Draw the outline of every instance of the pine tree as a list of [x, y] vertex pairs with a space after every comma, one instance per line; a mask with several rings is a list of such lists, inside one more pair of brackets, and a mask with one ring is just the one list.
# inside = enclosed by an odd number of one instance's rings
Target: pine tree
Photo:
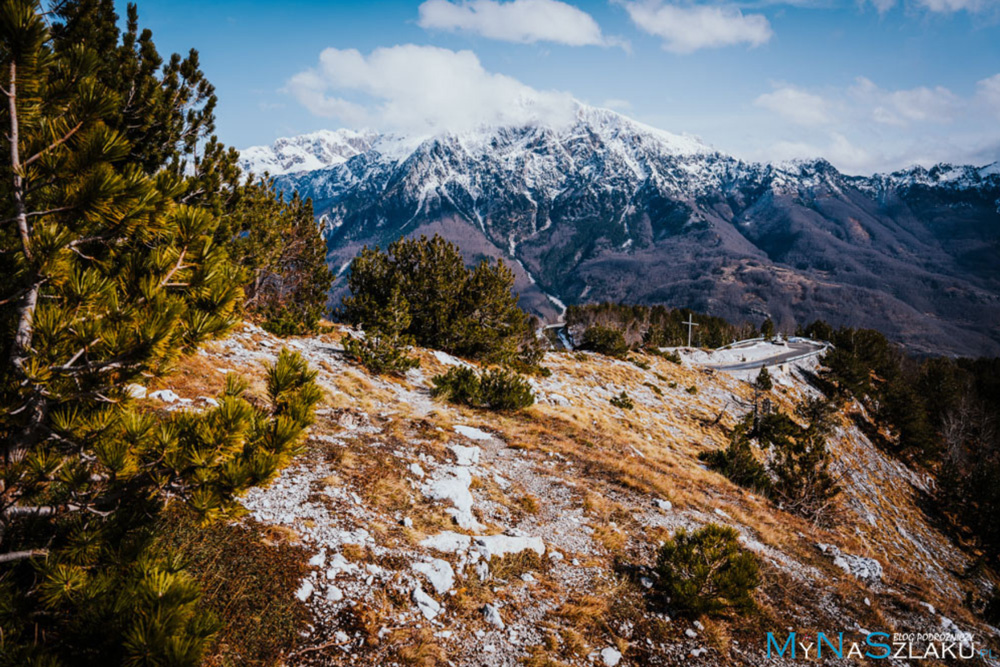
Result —
[[351, 295], [344, 299], [341, 318], [365, 329], [380, 317], [380, 310], [389, 303], [396, 289], [409, 308], [410, 322], [405, 331], [419, 344], [490, 363], [530, 365], [537, 362], [538, 356], [528, 316], [517, 307], [517, 298], [512, 292], [514, 274], [502, 261], [492, 264], [484, 260], [471, 270], [466, 267], [458, 247], [435, 235], [432, 239], [398, 239], [384, 251], [377, 248], [366, 248], [353, 260], [348, 280]]
[[[320, 395], [313, 374], [299, 356], [283, 352], [268, 375], [268, 402], [252, 403], [243, 396], [247, 386], [232, 376], [215, 410], [161, 416], [135, 407], [126, 386], [166, 371], [179, 355], [229, 330], [237, 320], [244, 278], [216, 238], [219, 222], [212, 209], [183, 201], [191, 183], [175, 168], [203, 120], [187, 113], [164, 145], [158, 126], [133, 134], [141, 144], [131, 143], [125, 108], [149, 108], [144, 99], [125, 99], [104, 81], [110, 70], [85, 39], [71, 44], [72, 25], [55, 40], [35, 1], [1, 0], [0, 11], [0, 75], [5, 103], [0, 115], [6, 151], [0, 175], [0, 326], [5, 363], [0, 373], [0, 664], [197, 664], [214, 624], [197, 611], [198, 592], [176, 562], [146, 556], [149, 523], [167, 499], [188, 503], [206, 518], [233, 514], [235, 495], [270, 478], [298, 449]], [[191, 62], [167, 67], [157, 100], [197, 79]], [[97, 21], [83, 31], [109, 41], [116, 30]], [[130, 93], [141, 98], [149, 91], [140, 86]], [[87, 3], [106, 10], [109, 3]]]
[[294, 194], [286, 201], [281, 193], [275, 192], [272, 181], [263, 179], [237, 187], [237, 193], [221, 215], [222, 223], [216, 237], [229, 248], [234, 260], [247, 273], [245, 308], [250, 315], [261, 322], [264, 328], [278, 335], [302, 334], [314, 331], [326, 308], [327, 294], [334, 278], [325, 261], [325, 244], [314, 219], [311, 202]]
[[773, 338], [775, 334], [775, 326], [773, 321], [768, 317], [764, 322], [761, 327], [761, 334], [765, 339], [769, 340]]

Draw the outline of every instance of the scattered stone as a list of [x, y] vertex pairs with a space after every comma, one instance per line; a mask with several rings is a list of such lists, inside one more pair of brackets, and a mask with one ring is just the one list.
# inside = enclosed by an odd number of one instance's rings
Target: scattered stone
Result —
[[336, 586], [331, 586], [327, 589], [327, 593], [326, 597], [328, 601], [333, 602], [338, 602], [344, 598], [344, 594], [340, 588]]
[[215, 408], [219, 407], [219, 402], [214, 398], [206, 396], [199, 396], [197, 399], [198, 403], [205, 405], [209, 407]]
[[494, 437], [490, 434], [477, 428], [461, 425], [457, 425], [453, 428], [456, 432], [472, 440], [483, 441], [489, 440]]
[[697, 620], [693, 622], [693, 624], [698, 631], [704, 631], [704, 627], [702, 623], [701, 622]]
[[521, 580], [526, 583], [534, 583], [536, 580], [534, 576], [530, 573], [525, 573], [521, 575]]
[[303, 602], [309, 599], [314, 591], [314, 585], [310, 580], [305, 579], [295, 594], [298, 599]]
[[672, 504], [670, 501], [659, 499], [654, 499], [654, 505], [658, 508], [665, 511], [670, 511], [672, 508]]
[[412, 528], [414, 524], [413, 523], [412, 519], [408, 517], [404, 517], [400, 522], [400, 524], [404, 527], [408, 528]]
[[697, 638], [697, 632], [693, 631], [695, 630], [689, 628], [685, 630], [685, 635], [690, 638]]
[[308, 562], [309, 565], [313, 567], [322, 568], [325, 564], [326, 560], [326, 556], [325, 551], [321, 550], [321, 551], [312, 557]]
[[169, 404], [174, 403], [180, 400], [180, 396], [170, 389], [165, 389], [156, 391], [149, 394], [149, 398], [156, 399]]
[[488, 562], [484, 560], [482, 560], [475, 564], [475, 571], [480, 581], [486, 581], [489, 577], [490, 572]]
[[465, 446], [452, 444], [448, 447], [452, 451], [456, 458], [456, 462], [458, 466], [471, 466], [477, 464], [479, 461], [481, 450], [478, 446]]
[[505, 625], [497, 609], [491, 604], [487, 604], [481, 609], [485, 621], [501, 630], [505, 629]]
[[858, 579], [871, 583], [876, 583], [881, 581], [883, 573], [882, 563], [874, 559], [842, 552], [839, 548], [833, 545], [818, 543], [817, 548], [833, 560], [833, 564]]
[[412, 590], [412, 599], [417, 605], [419, 610], [427, 620], [432, 620], [441, 612], [441, 605], [429, 595], [423, 591], [419, 585]]
[[339, 629], [334, 636], [336, 642], [340, 644], [344, 644], [349, 643], [350, 639], [349, 635], [345, 632]]
[[432, 585], [436, 593], [440, 595], [448, 592], [454, 587], [455, 575], [450, 562], [437, 558], [426, 562], [414, 563], [411, 568], [416, 572], [424, 575]]
[[147, 390], [143, 385], [132, 383], [125, 386], [125, 393], [132, 398], [139, 399], [145, 398], [147, 394]]
[[472, 479], [472, 475], [467, 467], [456, 466], [452, 467], [442, 468], [438, 477], [427, 484], [424, 490], [426, 495], [432, 499], [449, 501], [455, 506], [448, 510], [460, 528], [476, 530], [482, 529], [481, 525], [475, 518], [472, 512], [473, 498], [469, 489]]
[[611, 647], [603, 648], [600, 654], [604, 664], [607, 667], [616, 667], [619, 663], [623, 655], [616, 649]]
[[549, 555], [550, 560], [557, 562], [563, 560], [564, 557], [563, 554], [557, 551], [552, 551]]
[[648, 589], [652, 588], [654, 584], [653, 580], [647, 577], [641, 577], [640, 582], [644, 588]]
[[413, 463], [408, 466], [409, 471], [419, 478], [423, 478], [425, 475], [425, 473], [421, 466], [417, 463]]
[[470, 536], [450, 531], [445, 531], [436, 535], [430, 536], [421, 541], [420, 545], [424, 547], [447, 553], [454, 553], [458, 551], [463, 551], [469, 548], [472, 540]]

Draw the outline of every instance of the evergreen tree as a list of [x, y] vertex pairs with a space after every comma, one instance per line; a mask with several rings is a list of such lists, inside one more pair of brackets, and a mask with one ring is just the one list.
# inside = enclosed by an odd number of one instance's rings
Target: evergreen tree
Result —
[[186, 502], [207, 518], [233, 513], [236, 494], [271, 477], [299, 447], [320, 393], [303, 359], [284, 352], [268, 374], [268, 403], [252, 403], [243, 396], [246, 386], [232, 376], [215, 410], [162, 416], [134, 407], [127, 385], [164, 372], [181, 354], [229, 330], [237, 322], [244, 278], [216, 237], [219, 222], [212, 208], [183, 201], [191, 183], [175, 168], [211, 111], [167, 115], [170, 137], [163, 142], [160, 127], [129, 128], [128, 108], [169, 101], [169, 92], [193, 84], [192, 104], [208, 92], [197, 80], [196, 61], [167, 66], [159, 93], [136, 85], [127, 98], [107, 82], [113, 70], [93, 48], [118, 42], [116, 28], [105, 20], [111, 3], [68, 3], [60, 7], [73, 19], [53, 34], [32, 0], [1, 0], [0, 9], [0, 76], [5, 104], [0, 112], [5, 148], [0, 177], [0, 325], [4, 362], [0, 375], [0, 664], [136, 664], [195, 665], [214, 625], [197, 610], [198, 591], [176, 562], [147, 555], [150, 522], [167, 499]]
[[352, 295], [343, 299], [342, 319], [366, 329], [377, 322], [396, 290], [409, 308], [410, 322], [405, 330], [418, 344], [491, 363], [532, 365], [539, 360], [529, 319], [517, 306], [517, 298], [512, 292], [514, 274], [502, 261], [492, 264], [484, 260], [471, 270], [467, 268], [457, 247], [437, 236], [430, 239], [398, 239], [384, 251], [365, 247], [352, 263], [348, 283]]
[[770, 374], [766, 366], [762, 365], [760, 370], [754, 382], [754, 387], [756, 391], [763, 392], [771, 391], [773, 387], [773, 383], [771, 379]]
[[286, 203], [267, 178], [258, 181], [241, 173], [237, 163], [239, 155], [234, 149], [225, 147], [213, 136], [216, 99], [214, 88], [200, 69], [198, 52], [192, 49], [186, 57], [175, 54], [166, 60], [158, 53], [149, 30], [139, 30], [137, 6], [128, 4], [125, 30], [120, 30], [113, 0], [65, 0], [56, 6], [53, 44], [56, 51], [87, 48], [97, 57], [93, 77], [107, 90], [117, 94], [118, 103], [110, 106], [101, 120], [125, 139], [129, 149], [128, 161], [150, 174], [168, 171], [185, 184], [174, 196], [176, 202], [204, 209], [219, 220], [214, 233], [214, 243], [226, 248], [235, 264], [244, 269], [245, 308], [269, 330], [280, 335], [312, 332], [326, 308], [326, 297], [333, 279], [325, 262], [325, 245], [313, 217], [311, 203], [293, 195]]
[[761, 326], [761, 334], [765, 339], [769, 340], [773, 338], [775, 334], [775, 326], [773, 321], [768, 317]]
[[281, 194], [275, 192], [271, 181], [262, 180], [238, 186], [239, 193], [227, 210], [222, 213], [222, 227], [216, 235], [223, 243], [227, 243], [234, 260], [247, 274], [245, 307], [249, 314], [260, 321], [264, 328], [279, 335], [300, 334], [314, 331], [326, 308], [327, 294], [334, 278], [325, 261], [325, 244], [314, 219], [311, 202], [294, 194], [286, 202]]

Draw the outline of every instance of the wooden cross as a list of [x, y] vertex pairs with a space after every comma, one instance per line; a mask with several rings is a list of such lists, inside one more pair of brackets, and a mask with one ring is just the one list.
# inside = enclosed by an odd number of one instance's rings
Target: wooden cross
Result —
[[691, 348], [691, 343], [693, 327], [699, 325], [693, 322], [693, 318], [691, 314], [689, 314], [689, 319], [687, 322], [683, 322], [684, 325], [688, 327], [688, 342], [687, 346]]

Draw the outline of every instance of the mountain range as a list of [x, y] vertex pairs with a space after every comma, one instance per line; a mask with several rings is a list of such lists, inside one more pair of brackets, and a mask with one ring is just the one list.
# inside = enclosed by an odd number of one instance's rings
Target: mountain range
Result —
[[514, 267], [523, 307], [554, 322], [566, 304], [605, 301], [670, 305], [759, 324], [768, 316], [785, 329], [820, 318], [836, 325], [878, 328], [916, 354], [1000, 355], [1000, 163], [979, 167], [942, 164], [868, 176], [845, 175], [823, 159], [770, 164], [744, 161], [717, 151], [695, 138], [651, 128], [612, 111], [579, 105], [574, 122], [560, 126], [537, 124], [417, 137], [344, 130], [313, 133], [242, 151], [243, 170], [274, 176], [280, 189], [310, 197], [328, 243], [328, 260], [338, 276], [330, 303], [339, 303], [349, 262], [364, 245], [385, 244], [403, 235], [439, 234], [458, 244], [470, 263], [484, 257], [504, 259]]

